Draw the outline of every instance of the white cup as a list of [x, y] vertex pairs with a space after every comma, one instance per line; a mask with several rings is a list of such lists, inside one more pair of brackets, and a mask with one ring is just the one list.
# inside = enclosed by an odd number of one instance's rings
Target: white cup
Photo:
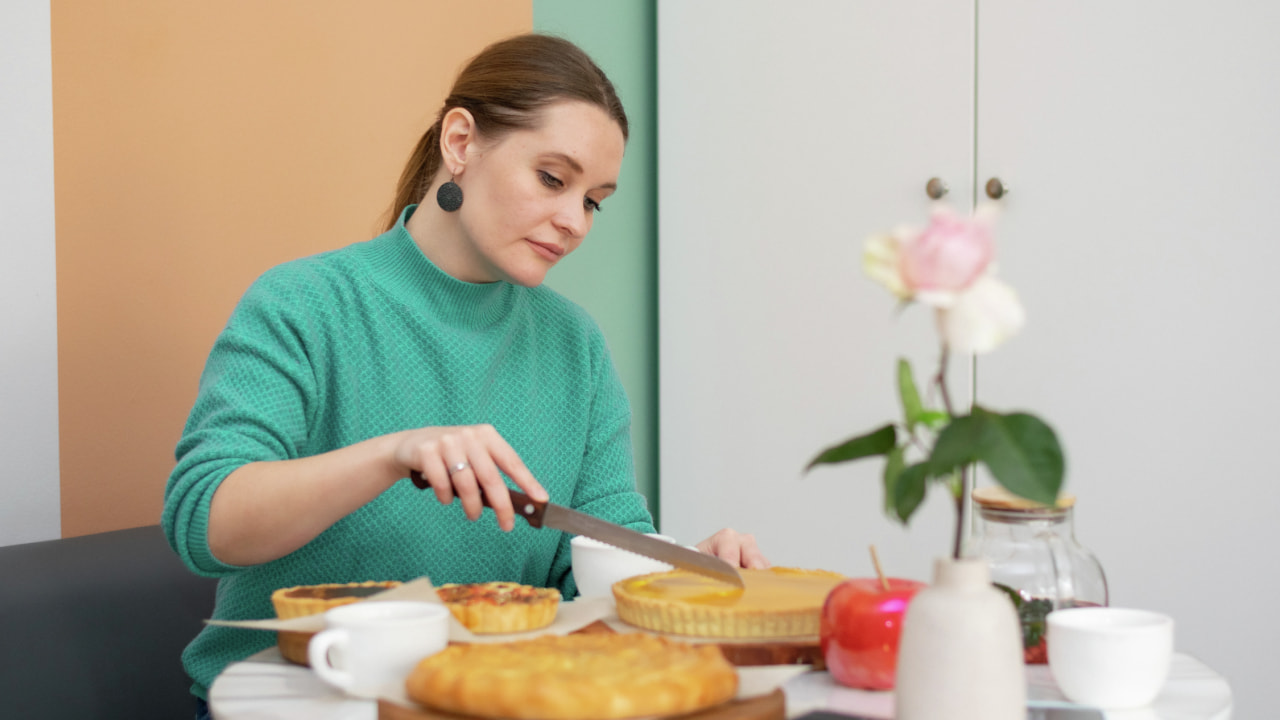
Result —
[[[308, 658], [311, 668], [322, 680], [352, 695], [363, 697], [376, 697], [382, 688], [393, 683], [402, 683], [419, 661], [447, 647], [449, 610], [442, 604], [420, 601], [376, 601], [355, 603], [328, 610], [325, 614], [326, 629], [315, 635], [309, 645]], [[331, 662], [330, 649], [335, 650], [336, 664]]]
[[1174, 636], [1174, 620], [1167, 615], [1144, 610], [1098, 607], [1086, 607], [1054, 611], [1047, 616], [1048, 663], [1059, 689], [1073, 702], [1105, 709], [1127, 709], [1148, 706], [1157, 696], [1167, 680], [1172, 659]]
[[[612, 596], [611, 586], [616, 582], [633, 576], [673, 569], [671, 565], [624, 550], [584, 536], [577, 536], [571, 539], [571, 559], [573, 575], [580, 595], [584, 597]], [[667, 542], [676, 543], [674, 538], [656, 533], [647, 536]]]

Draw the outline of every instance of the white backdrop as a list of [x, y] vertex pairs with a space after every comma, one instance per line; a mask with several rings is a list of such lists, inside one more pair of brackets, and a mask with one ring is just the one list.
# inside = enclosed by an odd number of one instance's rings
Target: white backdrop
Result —
[[54, 224], [52, 85], [49, 0], [19, 0], [0, 4], [0, 546], [55, 538], [61, 535], [58, 445], [56, 278]]

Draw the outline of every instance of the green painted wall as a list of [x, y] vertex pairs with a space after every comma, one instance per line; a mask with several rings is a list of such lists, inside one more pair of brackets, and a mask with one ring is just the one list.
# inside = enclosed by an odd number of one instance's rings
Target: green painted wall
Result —
[[630, 125], [630, 138], [616, 193], [606, 203], [584, 245], [548, 275], [548, 284], [586, 308], [601, 325], [633, 407], [633, 429], [637, 482], [657, 520], [658, 509], [657, 322], [657, 211], [656, 0], [534, 0], [534, 30], [568, 38], [589, 53], [612, 80], [626, 109]]

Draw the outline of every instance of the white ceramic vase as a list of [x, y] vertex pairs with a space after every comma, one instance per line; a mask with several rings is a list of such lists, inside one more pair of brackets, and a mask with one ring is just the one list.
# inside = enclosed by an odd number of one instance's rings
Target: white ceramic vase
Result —
[[948, 558], [935, 561], [934, 583], [916, 594], [905, 613], [900, 641], [895, 690], [896, 717], [901, 720], [1026, 720], [1026, 685], [1020, 626], [1012, 602], [991, 584], [987, 563], [980, 559], [953, 560]]

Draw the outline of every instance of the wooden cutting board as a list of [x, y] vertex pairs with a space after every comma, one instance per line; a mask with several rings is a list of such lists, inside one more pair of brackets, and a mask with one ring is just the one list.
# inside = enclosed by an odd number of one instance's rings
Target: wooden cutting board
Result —
[[[733, 701], [695, 713], [678, 716], [681, 720], [785, 720], [785, 696], [780, 688], [770, 694], [750, 699]], [[378, 703], [378, 720], [475, 720], [475, 718], [422, 708], [411, 708], [381, 699]]]
[[[765, 640], [744, 642], [736, 641], [719, 643], [718, 647], [730, 663], [738, 667], [753, 666], [802, 664], [812, 665], [815, 670], [826, 670], [818, 639], [810, 640], [782, 641]], [[604, 621], [597, 621], [577, 631], [586, 633], [599, 632], [614, 632]], [[678, 640], [678, 636], [668, 636]]]
[[[755, 643], [720, 643], [720, 650], [733, 665], [738, 666], [789, 664], [811, 664], [822, 661], [817, 642], [762, 642]], [[785, 720], [785, 695], [780, 688], [767, 695], [743, 700], [736, 700], [695, 713], [680, 716], [680, 720]], [[410, 708], [390, 701], [380, 700], [378, 704], [378, 720], [476, 720], [470, 717], [420, 707]], [[613, 629], [602, 621], [597, 621], [575, 632], [580, 633], [614, 633]]]

